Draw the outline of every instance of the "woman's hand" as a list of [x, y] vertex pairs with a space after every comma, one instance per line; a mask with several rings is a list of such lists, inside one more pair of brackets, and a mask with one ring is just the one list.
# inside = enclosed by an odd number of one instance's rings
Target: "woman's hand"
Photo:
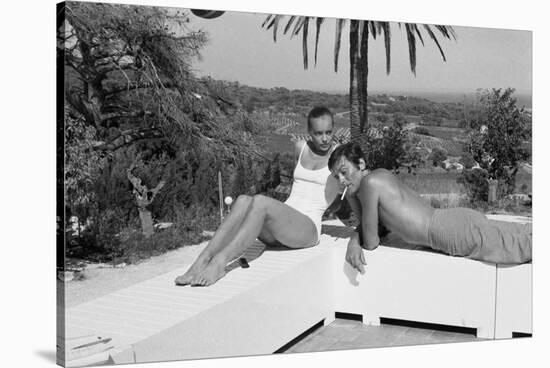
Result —
[[346, 254], [346, 261], [354, 268], [362, 274], [364, 274], [364, 265], [367, 265], [364, 257], [363, 250], [359, 244], [357, 236], [352, 236], [348, 244]]

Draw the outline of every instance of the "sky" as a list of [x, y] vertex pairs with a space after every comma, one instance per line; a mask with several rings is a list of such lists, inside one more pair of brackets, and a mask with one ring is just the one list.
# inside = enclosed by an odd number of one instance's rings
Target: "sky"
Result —
[[[369, 58], [369, 91], [456, 92], [462, 93], [473, 92], [478, 88], [497, 88], [514, 87], [517, 93], [530, 94], [532, 87], [532, 31], [459, 26], [455, 28], [457, 41], [439, 38], [448, 61], [444, 62], [435, 44], [423, 31], [424, 47], [417, 40], [417, 59], [416, 76], [410, 71], [406, 33], [392, 22], [391, 71], [387, 76], [385, 68], [385, 53], [382, 37], [370, 41]], [[191, 27], [208, 32], [209, 42], [202, 52], [202, 60], [194, 64], [195, 71], [200, 75], [208, 75], [214, 78], [240, 82], [247, 85], [266, 88], [281, 87], [336, 92], [348, 91], [349, 83], [348, 27], [343, 32], [338, 74], [334, 70], [334, 56], [335, 18], [326, 19], [321, 30], [317, 67], [313, 66], [315, 24], [310, 23], [309, 45], [310, 65], [308, 71], [303, 68], [301, 34], [292, 38], [281, 33], [283, 26], [279, 26], [277, 42], [273, 42], [273, 32], [260, 28], [266, 14], [238, 12], [226, 12], [222, 17], [208, 20], [191, 15]]]

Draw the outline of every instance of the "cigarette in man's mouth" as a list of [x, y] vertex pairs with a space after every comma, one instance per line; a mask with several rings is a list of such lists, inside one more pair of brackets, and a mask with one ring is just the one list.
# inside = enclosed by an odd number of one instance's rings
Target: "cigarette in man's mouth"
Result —
[[347, 185], [344, 189], [344, 190], [341, 196], [341, 200], [343, 200], [345, 195], [348, 188]]

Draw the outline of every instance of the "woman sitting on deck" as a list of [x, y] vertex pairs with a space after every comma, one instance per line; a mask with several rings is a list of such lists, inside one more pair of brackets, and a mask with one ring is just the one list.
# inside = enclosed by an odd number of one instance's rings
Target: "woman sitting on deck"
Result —
[[242, 195], [237, 198], [230, 213], [217, 230], [209, 243], [186, 273], [174, 279], [177, 285], [209, 286], [225, 275], [227, 264], [242, 254], [257, 238], [267, 245], [282, 245], [292, 248], [304, 248], [314, 246], [319, 242], [322, 216], [328, 206], [336, 196], [338, 188], [336, 180], [331, 176], [327, 165], [329, 157], [334, 147], [332, 137], [334, 125], [332, 113], [326, 107], [314, 107], [308, 115], [308, 132], [311, 138], [308, 142], [300, 141], [296, 143], [295, 151], [296, 163], [292, 188], [290, 195], [284, 203], [262, 195], [248, 196]]

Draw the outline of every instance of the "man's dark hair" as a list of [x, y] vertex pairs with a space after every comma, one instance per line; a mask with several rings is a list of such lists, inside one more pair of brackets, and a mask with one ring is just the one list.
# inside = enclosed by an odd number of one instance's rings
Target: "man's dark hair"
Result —
[[325, 115], [330, 116], [333, 126], [334, 124], [333, 115], [332, 113], [327, 107], [323, 106], [317, 106], [313, 108], [312, 108], [307, 117], [307, 122], [308, 130], [311, 129], [311, 119], [320, 118], [318, 117], [325, 116]]
[[328, 163], [328, 168], [332, 171], [333, 166], [339, 161], [341, 157], [345, 157], [349, 161], [359, 167], [360, 159], [365, 159], [363, 152], [359, 145], [355, 143], [350, 142], [336, 147], [329, 158]]
[[[335, 164], [339, 161], [341, 157], [345, 157], [349, 161], [358, 167], [359, 167], [360, 159], [364, 159], [363, 151], [358, 144], [350, 142], [336, 147], [329, 158], [328, 165], [329, 169], [332, 170]], [[380, 238], [387, 236], [390, 232], [379, 219], [378, 228], [378, 233]], [[360, 222], [355, 231], [358, 232], [360, 244], [364, 245], [362, 230], [362, 226]]]

